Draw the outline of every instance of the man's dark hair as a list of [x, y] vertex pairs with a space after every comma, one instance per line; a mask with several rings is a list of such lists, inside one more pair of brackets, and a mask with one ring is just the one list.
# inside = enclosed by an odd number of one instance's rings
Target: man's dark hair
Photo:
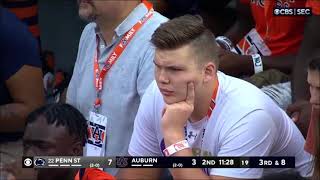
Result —
[[60, 126], [64, 126], [68, 130], [69, 134], [82, 141], [82, 142], [84, 146], [87, 139], [87, 122], [83, 115], [75, 108], [72, 106], [68, 104], [60, 104], [56, 103], [54, 104], [49, 104], [41, 107], [29, 114], [26, 120], [26, 125], [32, 123], [36, 121], [41, 117], [42, 117], [46, 120], [49, 125], [54, 124], [56, 125], [56, 127]]
[[309, 64], [309, 69], [311, 70], [315, 70], [320, 71], [320, 57], [317, 57], [313, 58]]
[[209, 29], [204, 26], [201, 16], [185, 15], [184, 16], [178, 17], [160, 25], [158, 29], [153, 33], [151, 41], [156, 48], [160, 50], [174, 50], [186, 45], [191, 45], [194, 55], [197, 55], [202, 62], [207, 62], [212, 61], [218, 66], [218, 62], [217, 50], [218, 50], [213, 33]]

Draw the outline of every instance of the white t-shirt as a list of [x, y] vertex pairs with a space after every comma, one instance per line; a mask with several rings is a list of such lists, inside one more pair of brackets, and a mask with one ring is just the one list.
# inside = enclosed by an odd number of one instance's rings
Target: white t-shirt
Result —
[[[212, 113], [209, 119], [205, 118], [195, 123], [188, 122], [186, 130], [187, 139], [195, 156], [294, 156], [295, 160], [296, 170], [304, 177], [311, 175], [312, 167], [312, 157], [304, 151], [304, 145], [305, 141], [301, 133], [289, 117], [266, 95], [256, 87], [244, 81], [224, 74], [220, 72], [218, 74], [219, 85], [215, 108]], [[132, 156], [163, 156], [162, 151], [165, 148], [161, 128], [161, 119], [162, 113], [165, 103], [155, 81], [147, 89], [140, 105], [135, 121], [133, 135], [129, 147], [129, 154]], [[215, 175], [238, 178], [259, 178], [263, 175], [287, 171], [288, 169], [235, 168], [213, 168], [208, 170], [208, 175]]]

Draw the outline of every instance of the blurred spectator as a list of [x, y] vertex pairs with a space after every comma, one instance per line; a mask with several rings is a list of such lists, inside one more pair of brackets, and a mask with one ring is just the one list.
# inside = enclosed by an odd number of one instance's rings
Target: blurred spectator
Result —
[[[78, 54], [74, 69], [73, 75], [67, 91], [67, 103], [69, 103], [82, 112], [89, 122], [89, 126], [96, 127], [95, 124], [99, 124], [99, 132], [104, 132], [99, 134], [93, 134], [92, 136], [99, 135], [103, 141], [98, 141], [89, 138], [85, 154], [89, 156], [107, 156], [126, 155], [132, 132], [134, 120], [140, 101], [145, 90], [153, 79], [153, 74], [154, 67], [153, 62], [154, 50], [150, 42], [151, 36], [156, 28], [168, 19], [158, 13], [153, 11], [152, 4], [145, 1], [142, 4], [140, 0], [122, 1], [103, 1], [79, 0], [79, 14], [81, 18], [91, 22], [85, 27], [80, 40]], [[115, 175], [117, 169], [105, 169]], [[138, 23], [140, 19], [142, 23]]]
[[236, 12], [234, 7], [232, 7], [233, 0], [214, 1], [210, 0], [198, 0], [199, 8], [199, 13], [203, 19], [205, 25], [212, 31], [215, 36], [217, 36], [225, 34], [228, 29], [236, 22]]
[[[80, 112], [68, 104], [49, 104], [37, 109], [30, 114], [27, 119], [25, 131], [23, 139], [24, 151], [24, 156], [83, 156], [83, 147], [87, 139], [87, 124], [86, 120]], [[61, 179], [88, 180], [110, 180], [114, 179], [112, 176], [98, 169], [93, 168], [75, 169], [77, 168], [47, 169], [21, 169], [21, 162], [5, 168], [7, 169], [5, 170], [11, 172], [16, 179], [24, 179], [27, 177], [28, 179], [51, 180]], [[25, 176], [27, 174], [30, 176]]]
[[310, 124], [306, 141], [305, 148], [306, 151], [315, 156], [314, 177], [313, 175], [314, 180], [315, 180], [320, 178], [319, 174], [320, 166], [320, 138], [319, 140], [320, 134], [320, 81], [320, 57], [317, 57], [312, 59], [312, 60], [309, 64], [308, 70], [307, 81], [309, 85], [310, 93], [311, 95], [310, 102], [312, 105], [312, 110]]
[[14, 13], [21, 21], [27, 25], [29, 30], [37, 40], [40, 48], [41, 50], [40, 35], [40, 29], [38, 23], [38, 0], [1, 0], [0, 1], [2, 1], [3, 7], [8, 8], [10, 12]]
[[57, 70], [55, 73], [53, 89], [53, 93], [52, 95], [54, 98], [54, 102], [65, 102], [65, 98], [66, 98], [64, 93], [67, 88], [71, 78], [69, 74], [61, 70]]
[[42, 78], [41, 64], [36, 40], [32, 36], [25, 25], [20, 22], [16, 17], [16, 16], [5, 9], [0, 7], [0, 72], [0, 157], [1, 163], [7, 163], [17, 156], [22, 154], [21, 138], [23, 134], [23, 130], [26, 116], [32, 111], [44, 103], [44, 96]]
[[291, 86], [289, 79], [294, 62], [295, 56], [297, 53], [303, 37], [303, 27], [306, 17], [300, 16], [277, 16], [273, 15], [274, 8], [290, 8], [305, 7], [306, 0], [296, 1], [287, 0], [283, 1], [269, 0], [271, 1], [260, 1], [238, 0], [238, 5], [239, 17], [237, 22], [225, 35], [229, 38], [218, 37], [226, 40], [217, 40], [222, 44], [236, 44], [233, 51], [237, 53], [221, 50], [221, 64], [220, 69], [228, 74], [239, 77], [246, 76], [252, 76], [247, 80], [260, 88], [279, 105], [282, 109], [286, 109], [291, 102]]
[[47, 103], [61, 102], [65, 102], [65, 98], [61, 97], [63, 93], [67, 88], [68, 84], [70, 80], [69, 74], [61, 70], [55, 70], [55, 57], [53, 52], [47, 50], [42, 53], [43, 65], [43, 70], [44, 74], [43, 81], [46, 95], [46, 99]]
[[199, 12], [199, 0], [158, 0], [158, 5], [159, 3], [161, 8], [162, 7], [159, 12], [163, 14], [165, 16], [171, 19], [182, 15], [189, 14], [198, 14]]
[[235, 12], [232, 8], [226, 7], [232, 0], [215, 1], [209, 0], [157, 0], [159, 1], [153, 0], [156, 1], [157, 9], [162, 14], [170, 19], [183, 15], [187, 14], [191, 14], [193, 15], [198, 14], [202, 16], [205, 25], [210, 28], [211, 31], [216, 35], [216, 34], [220, 35], [224, 33], [234, 22], [236, 18], [235, 17]]
[[320, 35], [319, 31], [320, 27], [320, 1], [312, 0], [308, 0], [307, 7], [311, 7], [313, 15], [308, 18], [306, 23], [304, 27], [304, 34], [303, 32], [304, 37], [296, 61], [294, 68], [293, 75], [293, 87], [292, 85], [293, 93], [293, 101], [295, 103], [291, 105], [288, 109], [291, 116], [302, 131], [305, 135], [309, 124], [311, 107], [310, 107], [308, 102], [310, 97], [310, 94], [308, 88], [308, 84], [306, 80], [307, 78], [307, 68], [313, 56], [319, 56], [320, 48]]
[[44, 88], [46, 93], [46, 95], [47, 97], [49, 93], [50, 95], [54, 86], [54, 78], [55, 64], [55, 60], [54, 53], [46, 50], [47, 51], [42, 52], [42, 62], [43, 66], [42, 68], [44, 76], [43, 77]]

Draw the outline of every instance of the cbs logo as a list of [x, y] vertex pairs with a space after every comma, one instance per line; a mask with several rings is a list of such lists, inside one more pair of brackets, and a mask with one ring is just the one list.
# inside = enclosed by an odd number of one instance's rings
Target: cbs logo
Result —
[[32, 165], [32, 160], [30, 158], [26, 158], [24, 161], [24, 165], [28, 167]]
[[292, 9], [286, 8], [283, 8], [279, 9], [274, 9], [274, 15], [278, 15], [276, 16], [283, 15], [294, 15], [294, 10]]
[[276, 16], [311, 16], [312, 14], [312, 10], [309, 8], [276, 8], [275, 10], [274, 8], [273, 14]]
[[24, 168], [33, 168], [34, 164], [33, 163], [33, 157], [23, 157], [22, 166]]

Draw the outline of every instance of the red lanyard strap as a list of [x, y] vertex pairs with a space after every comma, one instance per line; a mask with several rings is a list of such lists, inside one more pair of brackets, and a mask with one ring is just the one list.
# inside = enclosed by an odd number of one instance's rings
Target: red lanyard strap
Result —
[[142, 0], [142, 2], [146, 7], [148, 10], [149, 12], [152, 8], [153, 10], [153, 4], [149, 2], [146, 0]]
[[97, 38], [97, 45], [96, 52], [94, 58], [94, 74], [95, 80], [94, 82], [97, 94], [97, 97], [94, 104], [95, 109], [102, 105], [100, 104], [102, 103], [100, 97], [101, 92], [103, 88], [103, 82], [106, 75], [109, 71], [111, 68], [119, 58], [127, 46], [133, 38], [134, 36], [140, 29], [145, 23], [148, 20], [152, 17], [153, 13], [152, 4], [146, 1], [142, 3], [148, 8], [148, 13], [142, 18], [127, 32], [123, 36], [120, 41], [114, 49], [106, 59], [104, 66], [100, 72], [99, 69], [99, 64], [98, 57], [100, 53], [99, 50], [99, 45], [100, 43], [98, 35]]
[[219, 84], [219, 82], [217, 78], [215, 82], [216, 85], [214, 90], [213, 91], [213, 92], [210, 103], [209, 108], [207, 113], [208, 119], [210, 118], [211, 114], [215, 107], [216, 103], [216, 101], [215, 103], [217, 95]]
[[[219, 84], [219, 82], [217, 78], [215, 81], [215, 86], [213, 92], [208, 110], [207, 115], [208, 120], [209, 120], [213, 110], [214, 110], [216, 104], [216, 100]], [[202, 147], [204, 135], [205, 135], [206, 128], [205, 127], [202, 131], [202, 135], [201, 146]], [[188, 127], [184, 126], [185, 135], [186, 141], [187, 139], [187, 128]]]

